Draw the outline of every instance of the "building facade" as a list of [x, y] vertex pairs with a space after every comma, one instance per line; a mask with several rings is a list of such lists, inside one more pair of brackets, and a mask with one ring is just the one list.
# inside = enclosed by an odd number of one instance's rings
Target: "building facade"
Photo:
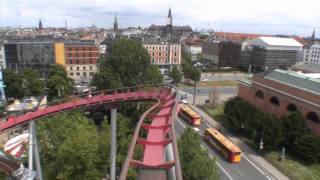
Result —
[[4, 44], [6, 59], [6, 67], [13, 71], [20, 72], [26, 68], [30, 68], [39, 71], [42, 77], [48, 75], [48, 69], [50, 64], [55, 64], [55, 57], [54, 42], [45, 40], [45, 41], [38, 40], [40, 41], [34, 41], [25, 41], [13, 42], [9, 42]]
[[306, 119], [306, 124], [312, 131], [318, 135], [320, 135], [320, 80], [311, 78], [298, 73], [276, 69], [276, 70], [256, 74], [250, 79], [244, 79], [240, 81], [239, 86], [238, 95], [264, 112], [268, 112], [276, 115], [277, 116], [287, 115], [295, 111], [300, 111]]
[[298, 60], [299, 52], [302, 51], [302, 46], [299, 42], [294, 39], [290, 38], [270, 37], [259, 37], [259, 38], [251, 40], [247, 42], [247, 48], [244, 48], [246, 52], [242, 51], [241, 54], [243, 53], [246, 57], [241, 57], [240, 66], [247, 69], [249, 65], [256, 71], [261, 71], [265, 69], [277, 69], [275, 68], [285, 69], [295, 64]]
[[6, 67], [6, 63], [5, 50], [4, 45], [1, 41], [0, 44], [0, 63], [1, 69], [5, 69]]
[[93, 74], [97, 72], [97, 64], [99, 56], [99, 50], [98, 46], [96, 46], [94, 42], [67, 42], [64, 44], [65, 62], [65, 66], [68, 76], [73, 79], [76, 83], [88, 83], [91, 81]]
[[209, 64], [213, 64], [219, 67], [230, 67], [237, 68], [240, 59], [241, 47], [240, 43], [229, 41], [223, 41], [209, 40], [203, 44], [203, 54], [205, 61]]
[[317, 42], [314, 43], [310, 46], [306, 46], [306, 48], [304, 48], [303, 53], [303, 62], [306, 63], [316, 64], [320, 65], [320, 44]]
[[184, 43], [183, 47], [185, 51], [191, 55], [192, 59], [192, 61], [197, 61], [197, 55], [200, 53], [202, 53], [202, 48], [204, 41], [205, 40], [193, 38], [187, 38], [184, 42]]
[[[161, 74], [166, 75], [170, 72], [171, 68], [175, 65], [180, 65], [181, 63], [181, 46], [180, 44], [176, 44], [160, 43], [144, 43], [143, 46], [148, 52], [149, 56], [150, 56], [151, 64], [154, 64], [159, 66], [159, 70]], [[169, 49], [170, 46], [170, 51]]]

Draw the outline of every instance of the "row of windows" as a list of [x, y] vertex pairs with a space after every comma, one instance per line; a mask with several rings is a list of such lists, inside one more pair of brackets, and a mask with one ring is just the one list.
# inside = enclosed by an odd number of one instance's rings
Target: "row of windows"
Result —
[[[317, 55], [311, 55], [311, 57], [318, 58], [320, 57], [319, 55], [315, 56]], [[306, 57], [309, 57], [309, 55], [306, 55]]]
[[[158, 54], [159, 56], [163, 55], [160, 51]], [[152, 56], [155, 56], [155, 52], [152, 52]], [[174, 56], [177, 56], [177, 54], [178, 53], [174, 52]], [[164, 53], [164, 56], [167, 56], [167, 53]]]
[[[88, 48], [82, 47], [84, 48], [75, 48], [74, 47], [75, 51], [80, 51], [78, 50], [83, 51], [87, 51], [85, 50], [91, 51], [95, 49], [90, 47]], [[69, 46], [68, 51], [72, 51], [72, 48], [70, 47]]]
[[70, 59], [66, 62], [68, 62], [68, 64], [93, 64], [97, 61], [93, 61], [92, 59], [80, 59], [82, 60], [76, 59]]
[[[151, 60], [152, 64], [155, 64], [156, 62], [161, 63], [162, 61], [162, 59], [160, 58], [157, 59], [153, 58]], [[174, 65], [175, 64], [177, 63], [177, 59], [175, 57], [173, 60]], [[169, 59], [167, 59], [166, 58], [165, 63], [169, 63]]]
[[309, 51], [311, 52], [307, 51], [306, 52], [306, 53], [313, 54], [320, 54], [320, 51]]
[[[82, 75], [83, 77], [87, 77], [88, 74], [91, 78], [93, 76], [93, 72], [89, 72], [89, 74], [86, 73], [88, 72], [83, 72]], [[80, 76], [81, 76], [81, 73], [80, 72], [76, 72], [76, 73], [71, 72], [70, 74], [69, 72], [69, 76], [75, 76], [73, 75]]]
[[[307, 113], [306, 115], [306, 119], [313, 121], [317, 123], [320, 123], [320, 119], [318, 115], [314, 112], [310, 111], [312, 112]], [[280, 101], [277, 96], [272, 96], [269, 100], [270, 103], [276, 106], [280, 106]], [[293, 112], [298, 111], [298, 107], [294, 104], [293, 103], [289, 103], [286, 108], [288, 111]], [[256, 97], [262, 100], [264, 100], [264, 94], [261, 90], [257, 90], [259, 91], [256, 91], [255, 96]]]
[[[84, 66], [83, 65], [82, 70], [86, 70], [86, 66]], [[92, 70], [94, 68], [91, 66], [89, 66], [89, 70]], [[77, 65], [76, 70], [80, 70], [80, 67], [78, 66]], [[72, 70], [73, 70], [73, 69], [72, 65], [69, 69]]]
[[306, 58], [306, 62], [307, 61], [315, 63], [319, 63], [320, 61], [317, 59], [310, 59]]
[[[163, 49], [168, 50], [168, 46], [146, 46], [144, 47], [148, 50], [156, 50], [154, 49], [159, 50], [157, 49], [161, 50], [159, 49], [165, 50]], [[171, 46], [171, 50], [176, 50], [180, 48], [176, 46]]]

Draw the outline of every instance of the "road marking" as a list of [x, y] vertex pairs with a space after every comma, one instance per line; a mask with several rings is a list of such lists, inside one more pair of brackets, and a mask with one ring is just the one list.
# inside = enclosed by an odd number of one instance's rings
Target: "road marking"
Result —
[[215, 159], [214, 158], [209, 152], [209, 156], [211, 159]]
[[217, 160], [216, 163], [217, 165], [223, 172], [230, 180], [234, 180], [228, 172], [226, 172], [226, 171], [220, 164], [220, 162], [219, 164]]
[[201, 144], [201, 148], [205, 150], [207, 149]]
[[236, 169], [236, 172], [240, 174], [242, 176], [244, 176], [241, 172], [240, 170]]
[[243, 154], [242, 156], [251, 164], [263, 175], [269, 180], [273, 180], [271, 178], [266, 175], [266, 173], [265, 173], [259, 168], [250, 160]]
[[180, 120], [181, 119], [178, 119], [178, 123], [180, 123], [180, 124], [183, 128], [187, 128], [186, 127]]

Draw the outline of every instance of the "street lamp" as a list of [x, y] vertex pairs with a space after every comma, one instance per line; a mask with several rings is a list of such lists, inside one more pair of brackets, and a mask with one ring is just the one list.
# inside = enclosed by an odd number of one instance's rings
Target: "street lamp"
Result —
[[260, 156], [262, 153], [262, 151], [264, 147], [263, 139], [261, 137], [260, 143], [260, 147], [259, 145], [260, 151]]

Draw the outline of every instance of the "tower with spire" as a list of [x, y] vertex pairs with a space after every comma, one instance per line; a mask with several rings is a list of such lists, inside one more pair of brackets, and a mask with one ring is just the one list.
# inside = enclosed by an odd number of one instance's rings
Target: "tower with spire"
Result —
[[39, 19], [38, 28], [39, 32], [42, 32], [43, 28], [41, 18]]
[[115, 15], [114, 19], [114, 23], [113, 30], [116, 34], [119, 30], [118, 24], [117, 15]]
[[313, 29], [313, 32], [311, 36], [311, 40], [315, 40], [315, 29]]
[[172, 33], [172, 19], [171, 8], [169, 8], [168, 17], [167, 15], [166, 23], [167, 33]]

